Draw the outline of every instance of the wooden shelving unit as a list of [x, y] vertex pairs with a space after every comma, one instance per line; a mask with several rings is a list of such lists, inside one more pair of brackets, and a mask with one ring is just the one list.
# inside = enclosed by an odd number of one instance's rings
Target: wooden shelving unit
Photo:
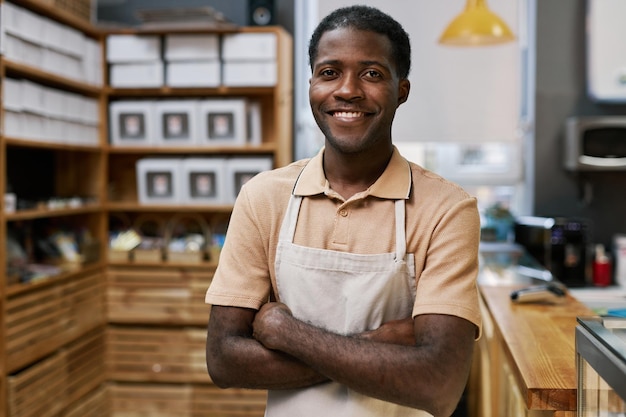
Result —
[[[274, 87], [158, 88], [112, 88], [106, 84], [107, 66], [104, 62], [104, 84], [96, 85], [35, 67], [5, 56], [0, 56], [0, 92], [7, 78], [18, 79], [94, 100], [98, 103], [98, 142], [91, 144], [72, 143], [0, 133], [0, 196], [8, 193], [8, 182], [19, 199], [32, 196], [73, 198], [78, 195], [81, 200], [59, 205], [40, 202], [9, 212], [0, 200], [0, 266], [3, 272], [0, 287], [0, 415], [27, 417], [116, 417], [158, 408], [161, 416], [196, 415], [216, 416], [228, 413], [244, 416], [263, 416], [265, 393], [242, 390], [220, 390], [212, 385], [204, 364], [204, 346], [209, 309], [204, 303], [204, 294], [217, 265], [214, 257], [197, 262], [112, 259], [107, 248], [111, 218], [124, 217], [132, 222], [144, 216], [160, 219], [165, 223], [176, 216], [202, 216], [211, 227], [226, 225], [233, 205], [140, 205], [134, 163], [144, 156], [202, 157], [271, 156], [276, 168], [292, 162], [292, 41], [289, 34], [279, 26], [212, 31], [204, 29], [183, 30], [179, 33], [201, 33], [270, 32], [276, 34], [278, 81]], [[262, 103], [262, 142], [257, 145], [182, 148], [176, 147], [117, 147], [109, 143], [108, 110], [110, 101], [203, 98], [247, 97]], [[52, 276], [25, 281], [8, 273], [9, 262], [7, 236], [14, 233], [33, 239], [38, 231], [56, 227], [86, 230], [94, 242], [88, 262], [62, 265]], [[76, 30], [105, 48], [106, 33], [46, 0], [10, 0], [11, 4]], [[3, 100], [0, 115], [4, 128], [5, 104]], [[144, 33], [167, 35], [173, 31], [152, 31]], [[128, 29], [118, 33], [139, 33]]]

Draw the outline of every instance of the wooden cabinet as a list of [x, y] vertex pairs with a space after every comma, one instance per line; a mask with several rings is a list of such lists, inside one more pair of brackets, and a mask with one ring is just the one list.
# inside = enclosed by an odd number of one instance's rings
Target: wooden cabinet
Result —
[[[104, 417], [160, 411], [160, 415], [217, 415], [262, 416], [264, 407], [264, 393], [241, 390], [219, 390], [211, 384], [204, 362], [204, 341], [209, 310], [203, 298], [217, 263], [216, 252], [200, 258], [166, 256], [145, 251], [132, 257], [109, 250], [109, 232], [117, 224], [133, 227], [150, 221], [165, 229], [183, 218], [196, 219], [207, 237], [225, 230], [233, 203], [141, 205], [137, 186], [136, 165], [141, 158], [205, 158], [263, 157], [271, 159], [275, 168], [292, 162], [292, 39], [286, 31], [279, 27], [233, 28], [226, 33], [270, 33], [276, 35], [276, 85], [257, 87], [114, 88], [108, 84], [105, 48], [107, 34], [49, 0], [1, 0], [3, 18], [19, 8], [38, 23], [37, 37], [21, 36], [19, 27], [2, 27], [10, 39], [3, 38], [4, 55], [0, 56], [0, 74], [2, 95], [0, 147], [0, 196], [14, 196], [0, 201], [0, 320], [0, 414], [13, 417], [58, 416]], [[260, 141], [251, 145], [198, 146], [118, 147], [109, 142], [109, 104], [118, 101], [204, 100], [210, 98], [248, 98], [261, 104]], [[78, 248], [78, 256], [70, 261], [71, 249], [63, 257], [49, 245], [49, 239]], [[55, 39], [90, 43], [82, 56], [63, 44], [53, 45]], [[192, 30], [196, 33], [225, 34], [208, 30]], [[165, 36], [166, 32], [151, 31], [152, 35]], [[27, 271], [24, 264], [38, 264]], [[68, 243], [64, 232], [75, 238]], [[81, 60], [94, 59], [95, 66]], [[29, 96], [29, 103], [16, 99]]]
[[559, 302], [516, 304], [510, 301], [510, 293], [521, 286], [499, 285], [495, 286], [481, 285], [481, 309], [483, 320], [483, 333], [477, 344], [468, 389], [469, 415], [477, 417], [497, 417], [501, 416], [518, 417], [575, 417], [577, 389], [574, 331], [576, 326], [576, 317], [594, 315], [588, 308], [570, 296]]
[[96, 394], [104, 390], [105, 268], [106, 217], [102, 209], [105, 199], [103, 174], [105, 166], [100, 106], [104, 103], [103, 84], [95, 75], [102, 72], [102, 64], [96, 52], [101, 48], [101, 35], [88, 22], [62, 6], [52, 7], [52, 2], [30, 0], [1, 1], [3, 54], [0, 58], [0, 74], [2, 95], [0, 149], [0, 256], [1, 279], [0, 288], [0, 414], [11, 416], [66, 416], [79, 409], [88, 401], [93, 406], [103, 407], [103, 396]]

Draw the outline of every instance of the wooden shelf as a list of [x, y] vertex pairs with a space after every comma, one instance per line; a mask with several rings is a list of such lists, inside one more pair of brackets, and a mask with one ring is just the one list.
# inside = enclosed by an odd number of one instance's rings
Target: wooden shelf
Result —
[[156, 88], [118, 88], [106, 87], [103, 92], [112, 98], [129, 97], [140, 97], [144, 98], [153, 97], [158, 97], [162, 98], [171, 97], [184, 97], [227, 96], [258, 96], [262, 95], [273, 94], [275, 87], [232, 87], [222, 86], [214, 88], [175, 88], [165, 86]]
[[103, 31], [94, 25], [89, 21], [78, 17], [66, 11], [52, 5], [53, 1], [37, 0], [11, 0], [12, 3], [35, 12], [72, 27], [92, 37], [98, 37], [103, 36]]
[[73, 216], [78, 215], [92, 213], [97, 213], [102, 211], [101, 205], [93, 203], [95, 204], [89, 204], [74, 208], [50, 209], [46, 208], [27, 210], [21, 210], [11, 213], [5, 213], [5, 218], [7, 222], [25, 220], [32, 220], [44, 218], [61, 217]]
[[6, 76], [18, 78], [27, 78], [41, 84], [93, 97], [99, 97], [102, 91], [102, 87], [85, 83], [51, 73], [23, 64], [6, 59], [3, 59]]
[[223, 213], [231, 213], [233, 206], [231, 205], [202, 205], [204, 206], [191, 205], [187, 206], [183, 205], [142, 205], [136, 202], [107, 202], [104, 207], [104, 211], [115, 212], [135, 212], [158, 213], [196, 213], [200, 212]]
[[241, 146], [219, 147], [136, 147], [106, 146], [106, 150], [111, 154], [172, 154], [176, 155], [185, 154], [217, 155], [232, 154], [242, 154], [249, 155], [268, 154], [276, 151], [276, 143], [267, 143], [256, 146]]
[[21, 147], [26, 148], [33, 148], [66, 151], [88, 152], [93, 153], [100, 153], [101, 149], [99, 145], [87, 145], [63, 143], [58, 143], [49, 141], [25, 139], [12, 137], [4, 137], [4, 140], [7, 146]]
[[77, 265], [57, 275], [51, 276], [47, 278], [41, 278], [31, 282], [15, 284], [7, 286], [6, 291], [6, 296], [10, 298], [24, 293], [32, 291], [61, 282], [69, 280], [77, 276], [92, 273], [94, 273], [103, 268], [103, 262], [100, 261], [85, 265]]

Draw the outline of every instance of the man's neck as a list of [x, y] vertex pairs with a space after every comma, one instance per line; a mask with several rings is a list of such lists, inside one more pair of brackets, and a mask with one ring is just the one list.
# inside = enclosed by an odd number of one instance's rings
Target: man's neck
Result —
[[324, 167], [325, 175], [332, 189], [339, 194], [346, 200], [358, 193], [367, 190], [382, 174], [385, 170], [393, 152], [392, 147], [388, 154], [380, 153], [377, 155], [367, 156], [355, 154], [341, 154], [331, 151], [325, 150], [324, 155]]

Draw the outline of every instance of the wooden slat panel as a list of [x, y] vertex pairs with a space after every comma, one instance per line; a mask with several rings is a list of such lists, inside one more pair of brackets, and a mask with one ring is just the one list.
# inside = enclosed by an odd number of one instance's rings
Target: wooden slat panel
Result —
[[190, 407], [192, 391], [191, 387], [179, 385], [124, 384], [116, 383], [109, 386], [109, 391], [111, 402], [111, 417], [141, 417], [145, 416], [156, 417], [191, 417]]
[[168, 323], [202, 325], [207, 324], [209, 313], [209, 308], [204, 302], [204, 295], [211, 281], [214, 272], [213, 268], [202, 270], [190, 270], [182, 268], [174, 268], [170, 269], [142, 267], [143, 268], [113, 268], [108, 270], [108, 289], [107, 308], [109, 321], [120, 323], [152, 323], [159, 324]]
[[234, 389], [221, 389], [215, 386], [208, 385], [206, 386], [195, 386], [193, 391], [192, 404], [192, 417], [263, 417], [265, 412], [266, 396], [266, 391], [260, 390]]
[[6, 323], [7, 327], [6, 348], [10, 373], [30, 363], [49, 354], [88, 331], [105, 323], [104, 305], [105, 289], [104, 275], [100, 273], [86, 275], [67, 282], [61, 282], [49, 287], [43, 287], [34, 291], [17, 295], [7, 301]]
[[9, 416], [14, 417], [53, 417], [62, 410], [66, 403], [65, 389], [67, 381], [66, 354], [60, 352], [8, 378], [8, 388]]
[[105, 333], [103, 327], [82, 337], [77, 341], [67, 347], [67, 366], [68, 378], [66, 390], [68, 403], [73, 403], [106, 381], [105, 352]]
[[110, 412], [109, 401], [106, 386], [102, 386], [102, 387], [87, 395], [66, 409], [61, 415], [63, 417], [110, 417]]
[[115, 380], [130, 381], [196, 382], [209, 383], [210, 378], [206, 369], [205, 354], [206, 328], [166, 329], [158, 329], [114, 326], [107, 329], [107, 360], [110, 377]]

